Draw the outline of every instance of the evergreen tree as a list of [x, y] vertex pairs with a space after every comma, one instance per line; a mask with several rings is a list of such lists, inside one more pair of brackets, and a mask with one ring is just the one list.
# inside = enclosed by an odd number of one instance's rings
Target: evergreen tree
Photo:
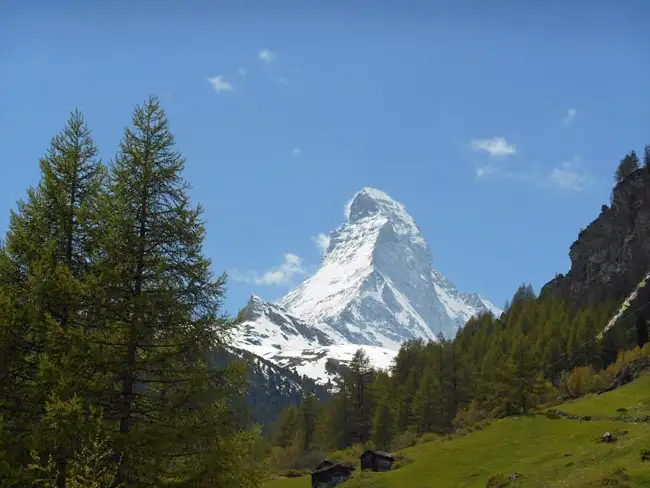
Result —
[[397, 431], [394, 412], [389, 398], [385, 395], [380, 398], [376, 406], [373, 420], [372, 435], [372, 440], [377, 448], [389, 451]]
[[294, 438], [299, 428], [299, 412], [296, 406], [290, 406], [282, 411], [275, 424], [273, 435], [273, 442], [274, 444], [284, 448], [288, 447]]
[[644, 148], [643, 167], [649, 170], [650, 170], [650, 145], [646, 145]]
[[616, 181], [619, 182], [623, 180], [639, 169], [639, 159], [635, 152], [636, 151], [632, 151], [624, 157], [621, 161], [617, 169], [616, 174]]
[[106, 415], [107, 420], [115, 422], [118, 433], [112, 440], [119, 466], [115, 480], [132, 488], [173, 483], [177, 486], [247, 486], [244, 481], [253, 483], [256, 476], [251, 461], [244, 456], [256, 444], [256, 433], [241, 431], [233, 401], [242, 393], [245, 381], [241, 365], [218, 369], [209, 367], [210, 358], [226, 341], [233, 323], [219, 312], [225, 290], [225, 274], [215, 280], [210, 270], [210, 261], [201, 253], [204, 233], [200, 207], [191, 208], [187, 194], [188, 185], [181, 177], [185, 159], [174, 149], [174, 141], [165, 115], [155, 97], [133, 111], [132, 127], [127, 128], [110, 173], [110, 206], [105, 209], [106, 228], [103, 237], [102, 287], [105, 293], [102, 305], [102, 344]]
[[422, 375], [418, 389], [413, 399], [412, 406], [413, 415], [418, 419], [417, 428], [419, 435], [435, 430], [435, 426], [440, 424], [441, 411], [440, 407], [441, 401], [441, 394], [439, 384], [431, 366], [427, 366]]
[[300, 407], [300, 421], [301, 445], [302, 450], [305, 451], [311, 447], [313, 443], [316, 429], [318, 413], [318, 409], [316, 397], [312, 394], [307, 394], [304, 399]]
[[63, 131], [52, 139], [49, 150], [41, 162], [41, 180], [36, 188], [28, 191], [27, 201], [19, 202], [18, 212], [12, 212], [6, 242], [0, 250], [0, 286], [3, 292], [0, 314], [4, 329], [0, 334], [0, 345], [3, 353], [0, 394], [0, 406], [6, 413], [7, 428], [20, 434], [12, 440], [24, 452], [20, 456], [21, 465], [26, 462], [25, 451], [37, 448], [43, 458], [54, 457], [56, 486], [62, 488], [67, 485], [67, 460], [79, 446], [81, 435], [80, 429], [90, 405], [80, 399], [85, 397], [91, 381], [87, 343], [88, 332], [92, 330], [90, 298], [96, 259], [99, 225], [98, 209], [101, 198], [104, 169], [97, 157], [97, 150], [80, 111], [74, 111], [71, 115]]
[[368, 356], [361, 347], [355, 353], [350, 362], [349, 369], [349, 380], [348, 384], [351, 401], [350, 421], [351, 433], [353, 442], [366, 443], [370, 438], [372, 423], [372, 416], [373, 406], [372, 393], [369, 386], [373, 380], [373, 373]]
[[525, 413], [527, 413], [537, 402], [540, 395], [543, 384], [540, 377], [540, 369], [535, 357], [532, 353], [532, 347], [528, 338], [520, 334], [513, 341], [506, 370], [509, 376], [506, 381], [509, 385], [509, 401], [511, 405]]

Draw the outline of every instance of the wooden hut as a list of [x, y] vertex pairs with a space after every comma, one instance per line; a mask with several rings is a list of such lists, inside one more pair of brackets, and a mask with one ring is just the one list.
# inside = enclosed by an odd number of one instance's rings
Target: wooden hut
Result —
[[315, 470], [311, 473], [311, 488], [331, 488], [349, 479], [355, 469], [353, 466], [336, 463], [334, 464], [327, 460], [325, 460], [318, 465], [326, 464], [319, 469]]
[[384, 471], [388, 471], [392, 469], [392, 465], [396, 459], [389, 453], [375, 450], [367, 450], [360, 455], [361, 470]]

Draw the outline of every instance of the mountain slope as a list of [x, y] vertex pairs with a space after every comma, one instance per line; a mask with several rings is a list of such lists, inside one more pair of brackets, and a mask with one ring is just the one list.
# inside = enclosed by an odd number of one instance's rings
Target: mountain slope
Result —
[[482, 311], [501, 312], [493, 304], [477, 295], [459, 293], [449, 280], [433, 269], [431, 263], [431, 252], [418, 227], [403, 205], [393, 200], [386, 193], [370, 188], [364, 188], [356, 194], [349, 207], [348, 221], [330, 234], [330, 242], [318, 271], [280, 301], [279, 305], [292, 314], [313, 323], [325, 323], [353, 343], [396, 348], [405, 340], [416, 338], [435, 339], [438, 334], [450, 335], [471, 316]]
[[[571, 487], [576, 488], [616, 487], [640, 488], [650, 486], [650, 463], [640, 461], [640, 451], [647, 450], [650, 427], [649, 422], [630, 422], [621, 418], [621, 410], [640, 418], [650, 414], [650, 375], [645, 375], [618, 389], [601, 395], [591, 395], [555, 407], [581, 417], [591, 416], [590, 422], [542, 414], [502, 419], [468, 433], [441, 437], [392, 453], [411, 462], [389, 472], [365, 474], [363, 481], [358, 470], [348, 486], [379, 486], [387, 488], [460, 487], [506, 486], [510, 487], [549, 488]], [[278, 477], [267, 482], [264, 488], [299, 488], [309, 486], [309, 476], [292, 478]], [[328, 457], [334, 461], [350, 462], [358, 466], [358, 450], [348, 457], [340, 452]], [[613, 443], [598, 442], [605, 432], [613, 432], [618, 439]], [[488, 483], [489, 478], [502, 474], [502, 483]], [[509, 483], [508, 479], [512, 473], [520, 473], [518, 479]]]
[[248, 364], [247, 375], [248, 384], [245, 404], [240, 407], [240, 413], [245, 423], [258, 423], [266, 434], [272, 425], [273, 426], [281, 411], [291, 405], [299, 405], [306, 392], [313, 393], [320, 401], [329, 398], [329, 391], [312, 379], [305, 377], [291, 370], [259, 356], [249, 351], [237, 348], [230, 348], [226, 350], [220, 350], [211, 358], [213, 366], [222, 367], [232, 361], [244, 360]]
[[488, 310], [498, 316], [502, 310], [476, 293], [463, 293], [431, 266], [431, 252], [417, 225], [402, 205], [377, 189], [364, 188], [355, 195], [348, 208], [348, 220], [330, 234], [330, 241], [318, 271], [274, 305], [254, 295], [243, 310], [244, 321], [235, 342], [237, 346], [284, 367], [294, 368], [297, 373], [325, 383], [332, 377], [331, 363], [347, 363], [358, 346], [362, 346], [376, 367], [387, 368], [401, 345], [406, 340], [419, 338], [436, 340], [440, 334], [450, 336], [472, 316]]

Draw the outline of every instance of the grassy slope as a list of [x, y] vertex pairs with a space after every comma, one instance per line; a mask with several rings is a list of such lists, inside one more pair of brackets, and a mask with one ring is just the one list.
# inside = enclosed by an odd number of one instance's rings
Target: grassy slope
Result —
[[[523, 478], [508, 486], [538, 488], [568, 487], [583, 488], [606, 486], [631, 487], [650, 487], [650, 462], [640, 462], [640, 448], [650, 449], [650, 424], [617, 421], [617, 409], [627, 408], [627, 416], [650, 414], [650, 373], [623, 387], [600, 396], [594, 395], [563, 404], [557, 408], [579, 415], [592, 415], [593, 421], [581, 421], [561, 418], [552, 420], [541, 415], [500, 420], [482, 430], [448, 440], [440, 440], [422, 444], [403, 450], [402, 454], [412, 459], [412, 463], [392, 472], [371, 474], [368, 479], [356, 479], [339, 487], [358, 486], [378, 488], [484, 488], [490, 475], [521, 473]], [[279, 478], [268, 483], [265, 488], [305, 488], [310, 486], [309, 476], [290, 479]], [[601, 435], [606, 431], [613, 432], [628, 431], [616, 442], [608, 445], [598, 442]], [[630, 476], [627, 480], [615, 478], [609, 483], [604, 480], [615, 468], [624, 468]]]

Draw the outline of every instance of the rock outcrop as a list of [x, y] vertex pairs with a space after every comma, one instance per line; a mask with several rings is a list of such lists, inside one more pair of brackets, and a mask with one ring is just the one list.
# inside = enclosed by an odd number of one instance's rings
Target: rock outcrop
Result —
[[610, 206], [603, 205], [600, 214], [589, 226], [582, 230], [570, 249], [571, 269], [566, 275], [560, 275], [545, 285], [540, 295], [560, 295], [571, 300], [577, 306], [582, 306], [602, 300], [609, 299], [619, 300], [630, 293], [650, 268], [650, 172], [644, 168], [636, 171], [614, 187]]

